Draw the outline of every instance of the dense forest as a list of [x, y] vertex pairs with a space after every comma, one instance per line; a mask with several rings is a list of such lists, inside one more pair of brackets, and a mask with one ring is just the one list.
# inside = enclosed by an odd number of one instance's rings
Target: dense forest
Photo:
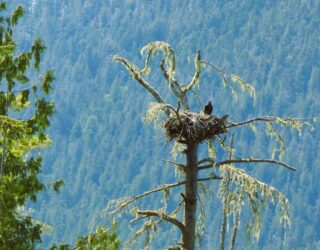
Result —
[[[46, 183], [63, 177], [65, 184], [59, 195], [49, 192], [42, 193], [34, 207], [34, 217], [52, 226], [54, 230], [43, 237], [45, 248], [54, 242], [72, 242], [77, 236], [93, 230], [97, 224], [108, 223], [102, 213], [109, 200], [138, 193], [164, 183], [171, 183], [176, 177], [162, 160], [171, 158], [171, 148], [163, 137], [162, 130], [155, 130], [152, 124], [144, 123], [143, 118], [148, 104], [153, 98], [134, 82], [121, 66], [112, 61], [112, 55], [122, 54], [142, 67], [144, 62], [139, 52], [144, 45], [155, 40], [166, 41], [172, 45], [177, 55], [177, 78], [186, 81], [193, 76], [193, 57], [199, 48], [205, 60], [213, 63], [225, 71], [239, 75], [255, 87], [257, 97], [255, 102], [246, 95], [238, 94], [236, 100], [210, 68], [203, 70], [199, 95], [203, 104], [212, 99], [215, 113], [219, 115], [229, 114], [229, 120], [238, 121], [265, 114], [287, 117], [311, 118], [319, 116], [320, 68], [319, 58], [320, 54], [320, 2], [315, 0], [307, 1], [242, 1], [238, 0], [222, 1], [182, 1], [80, 0], [14, 0], [8, 2], [9, 10], [21, 3], [25, 6], [26, 14], [18, 28], [17, 39], [22, 48], [27, 48], [36, 36], [41, 36], [47, 47], [43, 63], [45, 68], [53, 68], [56, 75], [53, 97], [56, 108], [49, 133], [54, 145], [44, 151], [44, 166], [41, 177]], [[317, 121], [313, 121], [312, 126], [301, 133], [284, 132], [286, 147], [285, 161], [297, 167], [297, 172], [288, 172], [272, 166], [256, 166], [245, 169], [252, 175], [275, 186], [287, 196], [291, 204], [292, 226], [285, 231], [277, 224], [273, 206], [265, 211], [260, 239], [256, 242], [247, 241], [243, 232], [238, 240], [238, 249], [320, 249], [320, 209], [318, 180], [320, 176], [318, 152], [320, 148], [320, 127]], [[252, 155], [259, 157], [272, 154], [273, 142], [262, 136], [256, 136], [248, 129], [242, 129], [235, 139], [239, 156]], [[216, 213], [219, 202], [214, 202], [216, 186], [212, 185], [212, 202], [207, 209], [209, 216], [206, 235], [203, 240], [203, 250], [218, 243], [219, 234], [215, 225], [220, 223], [220, 214]], [[135, 225], [129, 225], [128, 218], [117, 218], [120, 238], [124, 241], [134, 232]], [[176, 241], [176, 234], [163, 227], [155, 241], [155, 248]], [[158, 75], [150, 75], [149, 80], [168, 101], [173, 100], [158, 71]], [[158, 196], [145, 201], [146, 205], [160, 203]], [[190, 108], [196, 111], [201, 111], [195, 99]], [[240, 231], [244, 231], [245, 224], [240, 224]]]

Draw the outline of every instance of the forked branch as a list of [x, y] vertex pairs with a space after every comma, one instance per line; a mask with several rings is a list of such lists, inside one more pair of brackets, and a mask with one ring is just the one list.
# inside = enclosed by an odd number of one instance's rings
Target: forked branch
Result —
[[159, 212], [152, 210], [138, 210], [137, 213], [139, 215], [148, 216], [146, 217], [151, 217], [153, 216], [158, 217], [178, 227], [181, 230], [182, 234], [185, 229], [185, 227], [182, 222], [181, 222], [175, 218], [172, 217], [161, 212]]
[[[110, 216], [115, 214], [119, 212], [127, 207], [132, 203], [142, 198], [151, 194], [163, 191], [167, 189], [170, 189], [175, 187], [180, 186], [185, 184], [185, 181], [181, 181], [172, 184], [168, 184], [162, 185], [156, 188], [145, 192], [141, 194], [125, 198], [120, 200], [116, 200], [110, 201], [107, 208], [106, 209], [106, 214]], [[109, 212], [107, 211], [110, 210], [110, 207], [115, 207], [113, 206], [117, 207]]]
[[160, 68], [162, 72], [164, 78], [168, 83], [168, 85], [173, 92], [177, 97], [182, 104], [185, 110], [189, 110], [187, 97], [185, 93], [182, 90], [182, 84], [179, 83], [174, 77], [174, 76], [169, 74], [166, 69], [164, 65], [164, 61], [163, 59], [160, 63]]
[[[145, 192], [141, 194], [129, 197], [123, 199], [115, 200], [110, 201], [106, 209], [105, 210], [107, 216], [111, 216], [116, 214], [126, 208], [132, 203], [142, 198], [151, 194], [159, 192], [176, 187], [183, 185], [187, 182], [183, 181], [180, 181], [175, 183], [162, 185], [154, 189]], [[209, 177], [197, 179], [197, 183], [198, 182], [213, 180], [221, 180], [221, 177], [217, 176], [214, 175]]]

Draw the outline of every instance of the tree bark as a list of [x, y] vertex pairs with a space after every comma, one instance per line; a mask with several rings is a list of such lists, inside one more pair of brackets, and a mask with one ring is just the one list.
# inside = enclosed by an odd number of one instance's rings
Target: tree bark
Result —
[[198, 172], [197, 168], [198, 156], [198, 143], [191, 143], [193, 144], [188, 144], [186, 152], [187, 162], [185, 170], [186, 177], [185, 190], [185, 196], [184, 221], [185, 229], [182, 236], [182, 240], [185, 250], [195, 250], [195, 243], [196, 221], [197, 199], [197, 180]]

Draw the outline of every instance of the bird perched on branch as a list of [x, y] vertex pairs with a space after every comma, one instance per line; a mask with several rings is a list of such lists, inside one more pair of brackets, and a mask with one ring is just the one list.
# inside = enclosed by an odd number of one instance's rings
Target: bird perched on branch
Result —
[[210, 100], [206, 106], [205, 106], [204, 110], [204, 114], [211, 115], [213, 108], [212, 103], [211, 105], [211, 101]]

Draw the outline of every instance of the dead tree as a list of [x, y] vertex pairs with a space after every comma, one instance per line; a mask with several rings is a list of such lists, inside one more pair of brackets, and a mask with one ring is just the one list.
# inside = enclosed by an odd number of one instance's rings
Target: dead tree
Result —
[[[206, 64], [215, 70], [221, 78], [222, 82], [233, 90], [232, 84], [239, 84], [242, 89], [247, 91], [255, 98], [254, 88], [236, 75], [226, 73], [212, 64], [201, 59], [200, 51], [197, 52], [195, 59], [195, 72], [189, 84], [183, 84], [175, 78], [175, 55], [171, 46], [165, 42], [155, 41], [142, 48], [141, 53], [146, 55], [145, 67], [141, 70], [127, 59], [120, 56], [114, 56], [114, 60], [123, 64], [134, 79], [155, 97], [156, 103], [151, 103], [146, 116], [146, 120], [156, 120], [162, 111], [165, 115], [163, 126], [167, 138], [183, 147], [182, 153], [186, 156], [186, 163], [167, 161], [173, 164], [183, 172], [184, 180], [171, 184], [166, 184], [145, 193], [131, 197], [109, 202], [106, 212], [110, 215], [123, 211], [135, 201], [151, 194], [183, 186], [185, 191], [181, 195], [181, 201], [173, 212], [169, 214], [163, 208], [156, 210], [149, 210], [131, 209], [136, 217], [133, 221], [147, 219], [142, 229], [137, 232], [136, 236], [154, 228], [162, 221], [169, 222], [181, 231], [181, 242], [174, 246], [167, 249], [179, 249], [194, 250], [196, 245], [196, 235], [198, 196], [198, 183], [216, 180], [220, 181], [219, 193], [223, 206], [223, 215], [220, 233], [220, 249], [225, 249], [226, 224], [230, 215], [234, 218], [232, 234], [230, 240], [230, 249], [234, 248], [238, 229], [241, 206], [247, 204], [251, 207], [252, 212], [249, 224], [249, 233], [258, 236], [260, 228], [260, 205], [266, 201], [277, 202], [284, 227], [290, 223], [288, 212], [288, 200], [276, 189], [246, 174], [244, 170], [235, 166], [239, 164], [264, 163], [275, 164], [290, 170], [296, 169], [280, 160], [285, 148], [283, 139], [276, 129], [276, 124], [286, 127], [288, 126], [299, 131], [307, 122], [302, 119], [298, 119], [274, 117], [259, 117], [241, 122], [233, 122], [229, 120], [227, 115], [222, 117], [200, 113], [190, 112], [187, 93], [193, 92], [195, 87], [199, 85], [202, 65]], [[254, 123], [266, 123], [266, 132], [279, 142], [280, 159], [234, 158], [233, 153], [233, 136], [227, 140], [227, 133], [241, 126], [249, 125], [255, 130]], [[163, 52], [163, 58], [160, 63], [161, 72], [169, 87], [176, 97], [178, 105], [175, 107], [165, 102], [156, 89], [143, 78], [144, 74], [149, 73], [150, 69], [149, 63], [150, 57], [159, 52]], [[229, 158], [222, 161], [217, 161], [213, 144], [214, 140], [229, 153]], [[209, 156], [204, 159], [198, 159], [198, 148], [200, 143], [207, 143]], [[209, 170], [214, 170], [206, 176], [199, 178], [199, 173]], [[182, 206], [184, 210], [181, 220], [177, 215]], [[158, 221], [153, 220], [154, 216]]]

